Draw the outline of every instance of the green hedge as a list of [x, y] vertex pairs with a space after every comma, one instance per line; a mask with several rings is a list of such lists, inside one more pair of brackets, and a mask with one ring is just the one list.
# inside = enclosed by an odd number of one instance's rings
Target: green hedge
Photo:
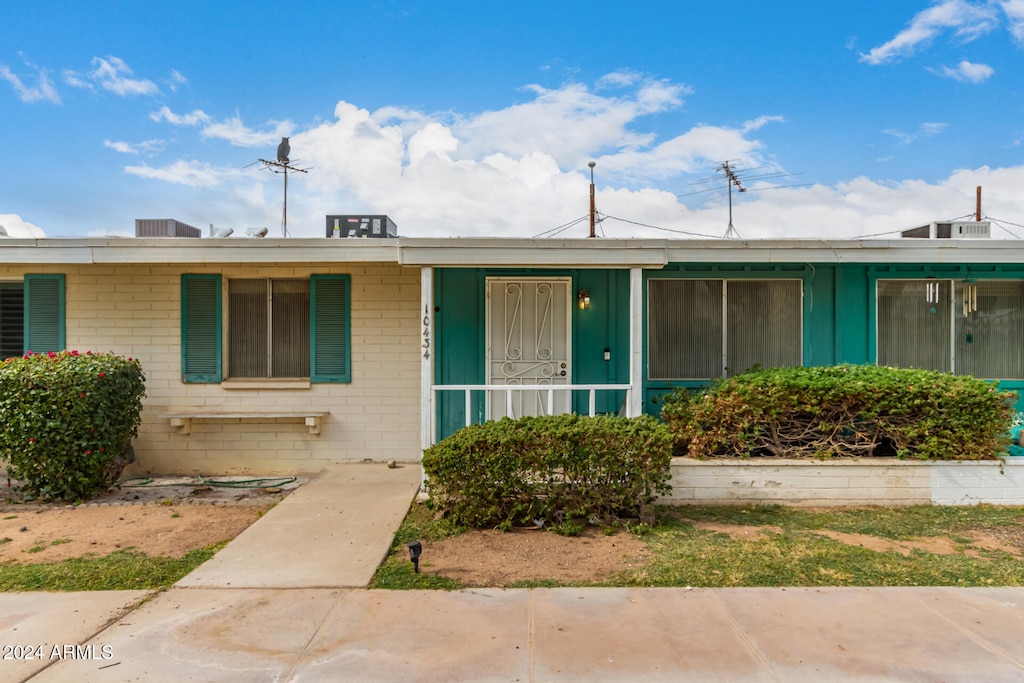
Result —
[[531, 525], [541, 518], [549, 527], [597, 518], [636, 517], [655, 496], [669, 492], [671, 443], [669, 431], [654, 418], [584, 417], [572, 415], [509, 419], [468, 426], [425, 451], [423, 461], [432, 506], [447, 512], [454, 523], [474, 527]]
[[33, 354], [7, 359], [0, 368], [0, 459], [6, 463], [8, 476], [21, 481], [24, 492], [35, 498], [80, 501], [106, 490], [117, 480], [126, 464], [132, 460], [131, 439], [137, 435], [141, 417], [144, 377], [139, 361], [111, 354], [68, 352]]
[[1017, 394], [1000, 391], [996, 384], [970, 377], [930, 371], [865, 365], [840, 365], [836, 366], [757, 370], [717, 382], [705, 392], [692, 394], [680, 388], [665, 397], [661, 416], [676, 439], [676, 452], [698, 458], [768, 456], [791, 458], [888, 455], [927, 460], [975, 460], [996, 458], [1005, 452]]

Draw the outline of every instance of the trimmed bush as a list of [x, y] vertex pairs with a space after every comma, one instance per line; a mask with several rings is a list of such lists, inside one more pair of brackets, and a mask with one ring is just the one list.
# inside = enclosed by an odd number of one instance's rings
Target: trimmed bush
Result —
[[671, 449], [671, 435], [655, 418], [585, 417], [567, 414], [496, 421], [468, 426], [423, 452], [423, 466], [428, 482], [431, 506], [446, 511], [454, 523], [473, 527], [531, 525], [542, 519], [549, 526], [572, 525], [574, 520], [608, 519], [638, 516], [655, 495], [669, 492]]
[[690, 394], [682, 388], [665, 397], [662, 417], [675, 438], [677, 453], [697, 458], [767, 456], [791, 458], [888, 455], [926, 460], [992, 460], [1005, 452], [1017, 394], [999, 391], [997, 385], [977, 378], [930, 371], [865, 365], [841, 365], [837, 366], [757, 370], [720, 381], [702, 393]]
[[139, 361], [111, 354], [69, 352], [32, 354], [6, 360], [0, 370], [0, 459], [6, 463], [8, 476], [21, 481], [24, 492], [35, 498], [80, 501], [106, 490], [117, 480], [126, 464], [132, 460], [131, 439], [137, 435], [141, 417], [144, 377]]

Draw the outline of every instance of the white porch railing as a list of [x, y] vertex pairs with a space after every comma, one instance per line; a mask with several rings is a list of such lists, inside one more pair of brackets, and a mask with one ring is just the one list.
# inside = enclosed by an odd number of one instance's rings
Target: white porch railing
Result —
[[[435, 406], [440, 392], [460, 391], [464, 393], [465, 409], [465, 425], [469, 426], [473, 421], [473, 412], [472, 408], [473, 392], [494, 392], [503, 393], [505, 397], [505, 407], [504, 416], [513, 416], [513, 394], [517, 392], [534, 391], [546, 394], [546, 406], [547, 414], [555, 414], [555, 394], [569, 392], [569, 400], [571, 404], [573, 392], [587, 392], [589, 397], [588, 406], [588, 414], [593, 417], [596, 413], [596, 400], [598, 391], [625, 391], [625, 399], [621, 405], [629, 412], [631, 386], [627, 384], [564, 384], [552, 385], [548, 384], [536, 385], [487, 384], [481, 385], [453, 385], [431, 385]], [[436, 425], [432, 440], [436, 443]]]

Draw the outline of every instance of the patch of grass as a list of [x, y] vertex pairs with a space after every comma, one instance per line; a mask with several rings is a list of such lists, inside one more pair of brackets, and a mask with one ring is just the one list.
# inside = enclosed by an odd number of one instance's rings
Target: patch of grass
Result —
[[35, 591], [81, 591], [158, 589], [168, 587], [212, 557], [226, 543], [221, 543], [190, 552], [181, 558], [152, 557], [143, 553], [126, 550], [120, 550], [100, 558], [93, 557], [69, 559], [61, 562], [46, 564], [16, 565], [10, 564], [0, 565], [0, 592]]
[[[978, 530], [1011, 531], [1024, 538], [1024, 508], [981, 505], [970, 507], [934, 507], [797, 509], [781, 506], [665, 506], [655, 508], [656, 523], [625, 527], [646, 542], [652, 556], [642, 564], [624, 572], [601, 585], [684, 587], [891, 586], [1024, 586], [1024, 561], [1009, 553], [975, 546], [969, 532]], [[411, 540], [434, 541], [460, 534], [465, 530], [434, 518], [424, 506], [414, 504], [372, 586], [380, 588], [458, 588], [456, 581], [414, 574], [405, 544]], [[941, 554], [915, 549], [905, 555], [895, 550], [878, 551], [822, 536], [821, 531], [860, 534], [896, 542], [914, 539], [948, 538], [956, 553]], [[724, 533], [698, 528], [694, 522], [762, 528], [760, 533], [749, 533], [749, 538], [735, 539]], [[516, 583], [521, 588], [581, 585], [545, 580]]]
[[28, 549], [26, 552], [31, 553], [36, 553], [40, 552], [45, 549], [46, 546], [40, 545], [35, 545]]
[[67, 538], [54, 539], [54, 540], [50, 542], [50, 546], [56, 546], [69, 543], [71, 542], [71, 539]]
[[[387, 557], [378, 569], [370, 585], [371, 588], [386, 589], [431, 589], [454, 590], [461, 588], [461, 584], [457, 580], [415, 573], [406, 544], [414, 540], [418, 540], [425, 543], [437, 541], [457, 535], [466, 530], [446, 520], [434, 520], [432, 511], [422, 504], [414, 502], [400, 527], [396, 532], [392, 546]], [[421, 560], [423, 567], [428, 565]]]
[[17, 519], [18, 515], [10, 515], [3, 517], [3, 520], [10, 520]]
[[1004, 553], [989, 559], [972, 558], [961, 555], [939, 555], [917, 550], [906, 557], [894, 551], [878, 552], [807, 533], [774, 534], [751, 541], [734, 540], [723, 534], [691, 528], [657, 528], [647, 540], [654, 556], [646, 565], [621, 575], [621, 585], [645, 586], [741, 587], [828, 586], [1024, 586], [1024, 563]]

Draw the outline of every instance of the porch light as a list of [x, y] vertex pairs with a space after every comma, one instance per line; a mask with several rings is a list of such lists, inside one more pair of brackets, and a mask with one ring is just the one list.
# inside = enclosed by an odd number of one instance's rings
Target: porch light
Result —
[[586, 289], [581, 289], [578, 293], [578, 304], [580, 310], [586, 310], [590, 308], [590, 295]]

